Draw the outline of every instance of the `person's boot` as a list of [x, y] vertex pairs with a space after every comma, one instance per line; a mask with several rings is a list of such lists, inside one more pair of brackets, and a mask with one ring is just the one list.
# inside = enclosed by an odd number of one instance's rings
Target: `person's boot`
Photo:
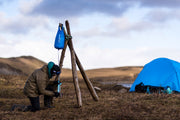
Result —
[[22, 112], [30, 111], [31, 110], [29, 106], [17, 104], [16, 104], [12, 106], [11, 111], [24, 111]]
[[31, 111], [32, 110], [32, 106], [30, 105], [28, 106], [26, 106], [23, 111], [24, 112]]
[[52, 100], [53, 102], [53, 97], [44, 95], [44, 106], [47, 108], [54, 108], [56, 107], [52, 106], [53, 104]]

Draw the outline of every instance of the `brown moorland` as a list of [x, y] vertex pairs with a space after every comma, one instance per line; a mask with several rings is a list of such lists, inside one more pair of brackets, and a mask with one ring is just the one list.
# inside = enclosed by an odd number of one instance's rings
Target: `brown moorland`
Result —
[[101, 88], [101, 91], [97, 91], [99, 98], [99, 102], [93, 101], [93, 100], [79, 72], [78, 73], [83, 105], [81, 108], [77, 108], [77, 102], [72, 77], [72, 73], [70, 69], [63, 69], [61, 74], [62, 86], [62, 92], [63, 96], [59, 98], [55, 98], [54, 101], [55, 108], [49, 109], [45, 109], [43, 106], [43, 98], [41, 95], [40, 101], [42, 110], [34, 113], [32, 112], [23, 112], [16, 110], [11, 112], [11, 108], [13, 104], [25, 105], [29, 105], [29, 101], [23, 93], [23, 88], [26, 80], [28, 76], [33, 70], [42, 66], [42, 65], [46, 63], [31, 56], [21, 56], [23, 57], [11, 58], [0, 58], [0, 120], [39, 120], [37, 119], [46, 120], [67, 120], [71, 119], [76, 120], [127, 120], [161, 120], [176, 120], [180, 119], [180, 94], [151, 94], [137, 93], [121, 92], [122, 86], [116, 86], [117, 83], [133, 83], [138, 74], [142, 70], [142, 66], [132, 66], [113, 68], [104, 68], [100, 69], [86, 70], [87, 75], [90, 79], [94, 86]]

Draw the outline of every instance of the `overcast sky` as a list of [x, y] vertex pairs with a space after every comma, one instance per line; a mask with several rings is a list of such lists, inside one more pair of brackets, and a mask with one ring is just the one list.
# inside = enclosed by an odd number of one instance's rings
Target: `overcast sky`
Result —
[[[101, 68], [127, 66], [135, 66], [144, 65], [152, 60], [160, 57], [164, 57], [178, 61], [180, 61], [180, 6], [180, 0], [0, 0], [0, 57], [15, 57], [25, 55], [30, 55], [47, 62], [52, 61], [58, 64], [58, 54], [62, 53], [54, 48], [54, 42], [59, 22], [64, 24], [65, 20], [69, 20], [75, 50], [85, 69]], [[67, 49], [63, 68], [71, 68], [69, 49]]]

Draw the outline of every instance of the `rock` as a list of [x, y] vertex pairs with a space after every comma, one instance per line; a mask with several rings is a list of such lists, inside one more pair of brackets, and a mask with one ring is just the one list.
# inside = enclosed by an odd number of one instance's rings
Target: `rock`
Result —
[[114, 86], [110, 89], [117, 91], [122, 90], [120, 89], [125, 89], [125, 87], [121, 85], [116, 85]]
[[97, 91], [101, 91], [101, 88], [97, 87], [95, 87], [93, 88]]
[[124, 93], [128, 92], [127, 89], [123, 88], [117, 92], [122, 93]]
[[117, 91], [119, 93], [127, 93], [129, 90], [129, 88], [125, 87], [122, 85], [116, 85], [114, 86], [110, 89]]

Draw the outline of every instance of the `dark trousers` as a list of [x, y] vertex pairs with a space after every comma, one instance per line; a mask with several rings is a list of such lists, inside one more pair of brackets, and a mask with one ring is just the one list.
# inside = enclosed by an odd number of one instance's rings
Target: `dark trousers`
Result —
[[34, 112], [40, 110], [40, 107], [39, 96], [37, 97], [28, 97], [31, 103], [31, 111]]
[[[51, 107], [51, 106], [53, 103], [53, 96], [50, 96], [44, 95], [44, 106], [47, 107]], [[53, 82], [49, 84], [48, 85], [46, 88], [46, 90], [52, 91], [56, 91], [54, 90], [57, 89], [57, 85], [54, 85]]]
[[[30, 111], [35, 112], [39, 110], [40, 110], [40, 105], [39, 96], [37, 97], [28, 97], [31, 103], [31, 106], [27, 106], [27, 110], [25, 111]], [[52, 99], [53, 101], [53, 97], [52, 96], [48, 96], [44, 95], [44, 106], [50, 108], [54, 106], [50, 106], [53, 104]]]
[[[28, 97], [31, 103], [31, 106], [27, 106], [29, 107], [27, 108], [33, 112], [40, 110], [40, 105], [39, 96], [37, 97]], [[53, 96], [50, 96], [44, 95], [44, 105], [45, 107], [49, 107], [49, 108], [53, 106], [50, 106], [54, 103], [52, 102], [53, 100]], [[49, 82], [51, 83], [46, 87], [46, 90], [55, 91], [57, 89], [57, 85], [54, 85], [53, 82]]]

